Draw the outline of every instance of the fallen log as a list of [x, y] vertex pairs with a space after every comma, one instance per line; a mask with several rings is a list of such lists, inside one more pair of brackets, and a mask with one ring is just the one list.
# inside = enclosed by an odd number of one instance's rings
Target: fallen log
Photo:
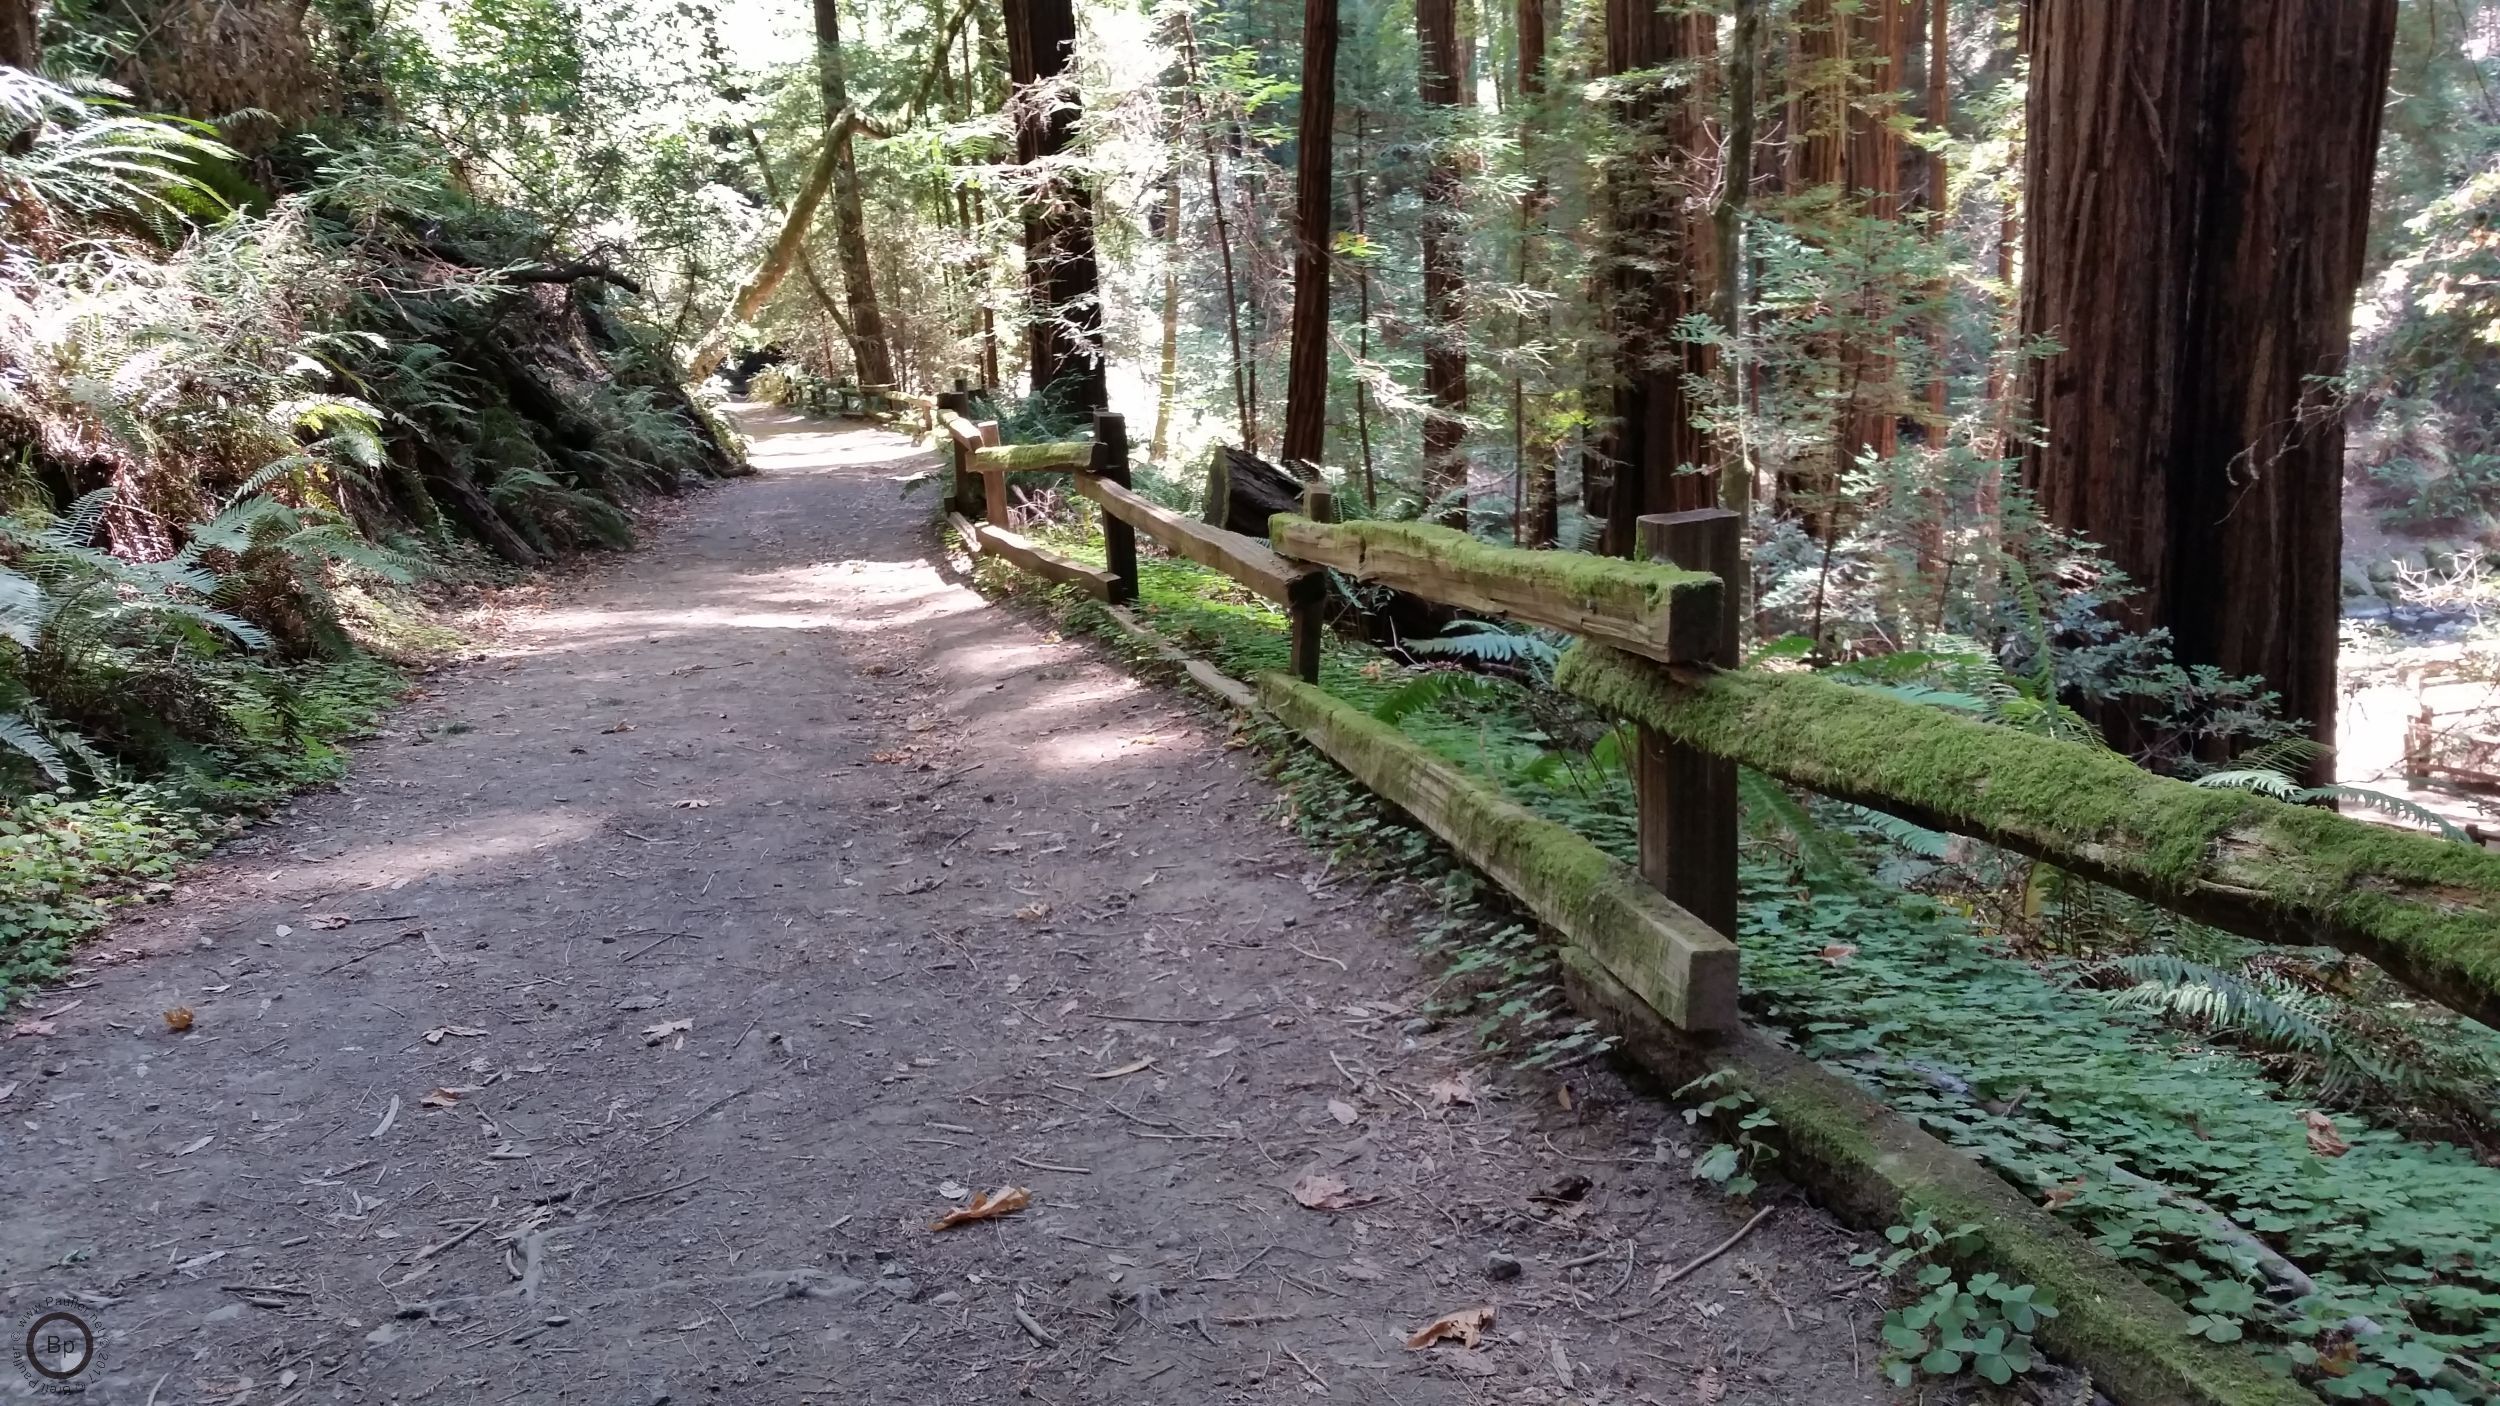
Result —
[[1603, 711], [1803, 788], [2012, 850], [2221, 929], [2265, 943], [2330, 946], [2372, 961], [2402, 983], [2485, 1025], [2500, 1025], [2500, 856], [2475, 846], [2367, 823], [2241, 791], [2204, 788], [2151, 774], [2112, 752], [1961, 718], [1938, 709], [1803, 674], [1661, 666], [1585, 641], [1565, 654], [1557, 685]]
[[1295, 475], [1243, 448], [1218, 444], [1211, 456], [1202, 516], [1211, 525], [1252, 537], [1266, 538], [1271, 520], [1276, 514], [1299, 512], [1302, 503], [1303, 481]]

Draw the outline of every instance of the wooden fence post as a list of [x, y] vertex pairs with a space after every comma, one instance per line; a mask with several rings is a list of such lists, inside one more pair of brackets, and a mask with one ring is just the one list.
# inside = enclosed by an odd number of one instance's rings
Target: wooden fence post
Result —
[[[949, 432], [945, 437], [952, 477], [946, 503], [949, 510], [972, 521], [982, 516], [975, 492], [978, 479], [973, 473], [967, 449]], [[957, 390], [939, 395], [939, 408], [969, 420], [971, 402], [959, 378]]]
[[[1640, 870], [1644, 878], [1701, 921], [1733, 940], [1738, 909], [1739, 796], [1736, 764], [1672, 741], [1644, 726], [1639, 728], [1635, 772]], [[1735, 582], [1744, 570], [1740, 517], [1722, 509], [1644, 516], [1636, 520], [1639, 555], [1719, 577], [1722, 603], [1715, 643], [1702, 661], [1730, 669], [1739, 662]]]
[[[1128, 440], [1123, 415], [1099, 410], [1093, 416], [1094, 447], [1089, 473], [1125, 488], [1132, 487]], [[1134, 527], [1104, 511], [1101, 516], [1105, 545], [1106, 566], [1118, 579], [1111, 598], [1115, 605], [1136, 601], [1140, 586]]]
[[[977, 475], [982, 485], [984, 520], [993, 525], [1004, 528], [1011, 526], [1009, 512], [1006, 472], [1002, 469], [982, 471]], [[1002, 442], [1001, 426], [998, 421], [979, 421], [977, 427], [980, 431], [982, 447], [998, 447]]]
[[[1292, 671], [1306, 683], [1318, 683], [1322, 653], [1323, 621], [1322, 613], [1331, 579], [1326, 570], [1316, 570], [1296, 581], [1291, 589], [1288, 605]], [[1304, 484], [1303, 515], [1318, 523], [1336, 521], [1333, 493], [1324, 478], [1316, 475]]]

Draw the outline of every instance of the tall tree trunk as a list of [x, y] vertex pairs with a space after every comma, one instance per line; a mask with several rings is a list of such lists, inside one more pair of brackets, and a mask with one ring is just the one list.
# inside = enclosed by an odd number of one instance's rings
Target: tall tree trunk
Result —
[[[1871, 0], [1847, 9], [1833, 0], [1804, 0], [1796, 14], [1797, 95], [1789, 107], [1795, 156], [1789, 176], [1792, 193], [1832, 187], [1833, 237], [1849, 238], [1849, 222], [1858, 218], [1897, 219], [1901, 211], [1901, 147], [1891, 119], [1906, 52], [1909, 0]], [[1837, 500], [1843, 476], [1862, 455], [1887, 458], [1897, 450], [1897, 418], [1892, 388], [1897, 372], [1890, 355], [1864, 337], [1836, 334], [1822, 351], [1832, 368], [1837, 413], [1829, 443], [1806, 451], [1778, 475], [1779, 513], [1799, 519], [1809, 533], [1832, 545], [1841, 531]], [[1840, 314], [1861, 325], [1880, 322], [1889, 288], [1870, 283], [1850, 291], [1853, 303]]]
[[[1468, 397], [1465, 282], [1460, 187], [1462, 177], [1452, 136], [1446, 129], [1435, 134], [1423, 191], [1422, 234], [1423, 290], [1427, 321], [1423, 391], [1427, 403], [1422, 430], [1422, 491], [1428, 502], [1442, 505], [1441, 521], [1463, 529], [1468, 525], [1468, 461], [1463, 448]], [[1419, 59], [1419, 97], [1426, 106], [1450, 114], [1470, 104], [1459, 43], [1455, 0], [1416, 0]]]
[[[2095, 539], [2138, 588], [2124, 615], [2132, 626], [2168, 628], [2180, 661], [2263, 678], [2322, 745], [2335, 742], [2344, 419], [2329, 380], [2343, 371], [2367, 236], [2373, 172], [2398, 11], [2397, 0], [2039, 0], [2033, 13], [2023, 331], [2065, 348], [2028, 372], [2027, 398], [2044, 437], [2025, 454], [2024, 476], [2050, 520]], [[2129, 718], [2110, 719], [2120, 746], [2141, 743]]]
[[[1951, 0], [1928, 0], [1930, 25], [1927, 40], [1927, 125], [1939, 138], [1950, 132], [1950, 80]], [[1932, 439], [1940, 440], [1947, 418], [1949, 382], [1950, 314], [1947, 302], [1950, 286], [1949, 277], [1934, 290], [1935, 311], [1930, 328], [1929, 349], [1932, 363], [1928, 388], [1928, 408]], [[1928, 152], [1926, 203], [1933, 223], [1932, 232], [1940, 250], [1948, 250], [1950, 215], [1949, 165], [1942, 148]]]
[[1147, 461], [1159, 465], [1166, 462], [1172, 416], [1178, 388], [1178, 355], [1181, 299], [1180, 257], [1181, 187], [1177, 170], [1166, 180], [1166, 199], [1162, 210], [1160, 231], [1164, 262], [1164, 282], [1161, 313], [1161, 347], [1156, 416]]
[[[1612, 299], [1621, 362], [1617, 376], [1616, 421], [1609, 458], [1615, 463], [1603, 545], [1608, 554], [1631, 555], [1636, 547], [1636, 520], [1643, 515], [1711, 506], [1715, 500], [1714, 445], [1697, 423], [1688, 378], [1713, 375], [1717, 362], [1711, 347], [1682, 340], [1675, 329], [1686, 316], [1711, 305], [1705, 293], [1715, 270], [1711, 224], [1698, 210], [1704, 152], [1712, 145], [1697, 82], [1688, 82], [1680, 93], [1634, 98], [1623, 111], [1632, 146], [1612, 181]], [[1605, 71], [1616, 76], [1682, 64], [1706, 65], [1716, 57], [1716, 19], [1708, 14], [1667, 13], [1653, 0], [1607, 0]]]
[[1372, 309], [1371, 252], [1368, 245], [1368, 159], [1366, 113], [1359, 105], [1355, 113], [1355, 166], [1352, 179], [1352, 206], [1353, 232], [1362, 251], [1356, 266], [1358, 362], [1354, 388], [1357, 431], [1362, 473], [1362, 489], [1366, 507], [1377, 510], [1378, 498], [1369, 412], [1370, 332]]
[[[1751, 372], [1743, 352], [1743, 322], [1746, 308], [1743, 224], [1754, 175], [1764, 11], [1769, 0], [1735, 0], [1731, 45], [1724, 62], [1730, 117], [1718, 202], [1713, 212], [1717, 262], [1713, 310], [1723, 336], [1737, 353], [1727, 358], [1725, 373], [1729, 404], [1743, 405]], [[1740, 540], [1750, 534], [1755, 484], [1753, 454], [1740, 417], [1733, 458], [1719, 469], [1719, 507], [1737, 514]], [[1751, 619], [1751, 583], [1749, 571], [1725, 585], [1738, 595], [1735, 613], [1741, 631]]]
[[1178, 11], [1189, 111], [1196, 117], [1205, 157], [1210, 205], [1223, 275], [1236, 405], [1243, 446], [1255, 454], [1258, 442], [1258, 418], [1252, 372], [1246, 366], [1241, 324], [1242, 297], [1234, 259], [1234, 246], [1224, 198], [1220, 149], [1215, 136], [1213, 120], [1204, 103], [1194, 35], [1194, 24], [1186, 7]]
[[40, 30], [42, 0], [0, 0], [0, 65], [31, 71], [39, 67], [41, 55]]
[[[1518, 105], [1524, 115], [1519, 130], [1531, 174], [1529, 189], [1521, 196], [1518, 283], [1531, 291], [1542, 288], [1534, 255], [1547, 233], [1546, 218], [1551, 199], [1540, 149], [1527, 146], [1543, 115], [1539, 110], [1546, 94], [1547, 34], [1545, 0], [1515, 0]], [[1515, 455], [1519, 460], [1520, 489], [1514, 515], [1514, 539], [1537, 548], [1552, 548], [1559, 543], [1559, 499], [1554, 447], [1550, 441], [1532, 442], [1525, 427], [1530, 403], [1521, 373], [1512, 377], [1512, 411]], [[1539, 331], [1550, 332], [1551, 314], [1539, 313]]]
[[842, 121], [849, 109], [839, 31], [839, 0], [813, 0], [818, 74], [829, 148], [834, 156], [832, 180], [837, 254], [843, 276], [848, 312], [846, 334], [861, 385], [894, 385], [894, 369], [876, 294], [865, 232], [864, 213], [853, 144], [855, 124]]
[[1084, 183], [1061, 176], [1053, 165], [1071, 146], [1077, 118], [1074, 94], [1064, 89], [1076, 35], [1073, 0], [1005, 0], [1018, 160], [1034, 183], [1025, 208], [1026, 256], [1033, 305], [1029, 357], [1033, 394], [1058, 396], [1070, 410], [1104, 410], [1108, 404], [1092, 196]]
[[1339, 25], [1338, 0], [1305, 0], [1296, 186], [1294, 283], [1290, 330], [1286, 415], [1280, 454], [1289, 470], [1302, 460], [1316, 464], [1324, 453], [1330, 331], [1329, 316], [1333, 198], [1332, 184], [1336, 69]]

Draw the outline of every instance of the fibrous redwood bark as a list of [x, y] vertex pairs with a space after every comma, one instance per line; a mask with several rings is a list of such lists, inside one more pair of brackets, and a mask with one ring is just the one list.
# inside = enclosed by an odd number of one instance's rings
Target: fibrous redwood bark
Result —
[[[1611, 295], [1619, 357], [1616, 424], [1608, 456], [1616, 465], [1607, 504], [1604, 550], [1625, 557], [1635, 552], [1636, 521], [1641, 515], [1708, 507], [1715, 502], [1714, 445], [1696, 421], [1687, 376], [1709, 376], [1717, 364], [1714, 351], [1675, 334], [1682, 319], [1709, 306], [1707, 289], [1715, 269], [1710, 220], [1703, 211], [1700, 162], [1710, 134], [1700, 94], [1690, 82], [1678, 92], [1637, 96], [1624, 106], [1631, 146], [1610, 177], [1613, 235]], [[1607, 0], [1605, 71], [1618, 76], [1716, 58], [1716, 17], [1668, 10], [1651, 0]]]
[[[2050, 520], [2095, 539], [2138, 590], [2123, 610], [2130, 625], [2168, 628], [2180, 660], [2262, 677], [2323, 744], [2334, 743], [2344, 424], [2330, 381], [2343, 370], [2368, 227], [2373, 170], [2397, 17], [2397, 0], [2040, 0], [2033, 10], [2023, 331], [2064, 348], [2028, 370], [2027, 398], [2043, 438], [2025, 453], [2024, 478]], [[2133, 739], [2127, 718], [2109, 719], [2120, 746]]]
[[1029, 353], [1032, 391], [1062, 398], [1070, 409], [1107, 409], [1107, 399], [1092, 194], [1082, 181], [1067, 178], [1057, 167], [1072, 145], [1077, 116], [1073, 93], [1063, 88], [1076, 36], [1073, 0], [1004, 0], [1018, 159], [1033, 182], [1025, 205], [1026, 259], [1032, 300]]
[[[1441, 520], [1454, 527], [1466, 527], [1469, 466], [1463, 447], [1468, 396], [1465, 283], [1459, 164], [1453, 144], [1443, 132], [1433, 145], [1423, 189], [1422, 236], [1423, 291], [1427, 320], [1423, 390], [1428, 405], [1422, 427], [1422, 490], [1428, 502], [1442, 504]], [[1416, 0], [1420, 97], [1425, 107], [1448, 113], [1473, 104], [1463, 81], [1455, 0]]]
[[[1556, 462], [1550, 441], [1530, 438], [1526, 430], [1529, 401], [1521, 375], [1515, 370], [1511, 381], [1514, 446], [1521, 486], [1514, 514], [1514, 541], [1548, 549], [1559, 544], [1559, 491]], [[1518, 102], [1527, 115], [1520, 128], [1523, 149], [1529, 143], [1546, 90], [1547, 38], [1545, 0], [1515, 0]], [[1518, 283], [1531, 291], [1540, 287], [1535, 254], [1546, 232], [1547, 211], [1552, 201], [1538, 151], [1529, 151], [1530, 187], [1521, 197]], [[1544, 330], [1550, 331], [1551, 315], [1541, 315]]]
[[1305, 0], [1297, 160], [1294, 280], [1290, 333], [1286, 415], [1281, 454], [1289, 469], [1301, 462], [1317, 463], [1322, 457], [1325, 435], [1328, 370], [1332, 189], [1336, 57], [1338, 45], [1338, 0]]

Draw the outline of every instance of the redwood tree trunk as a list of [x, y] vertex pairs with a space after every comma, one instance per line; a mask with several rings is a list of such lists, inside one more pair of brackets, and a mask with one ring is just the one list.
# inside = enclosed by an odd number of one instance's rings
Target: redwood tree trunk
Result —
[[31, 71], [38, 67], [41, 53], [39, 28], [42, 0], [0, 0], [0, 65]]
[[[1604, 550], [1628, 557], [1636, 548], [1636, 520], [1644, 515], [1715, 505], [1714, 445], [1698, 424], [1686, 378], [1715, 372], [1715, 352], [1676, 336], [1677, 325], [1690, 314], [1710, 308], [1707, 287], [1716, 265], [1710, 220], [1700, 206], [1699, 164], [1709, 135], [1698, 87], [1690, 83], [1669, 97], [1636, 100], [1624, 115], [1634, 137], [1628, 158], [1616, 165], [1612, 203], [1614, 250], [1611, 296], [1621, 358], [1615, 406], [1616, 422], [1610, 453], [1615, 469], [1608, 501]], [[1706, 14], [1669, 13], [1651, 0], [1607, 0], [1606, 71], [1614, 75], [1716, 60], [1716, 19]]]
[[1076, 35], [1072, 0], [1005, 0], [1010, 75], [1015, 95], [1017, 159], [1036, 180], [1025, 207], [1026, 257], [1032, 300], [1029, 355], [1032, 391], [1062, 398], [1070, 409], [1106, 409], [1107, 401], [1092, 194], [1082, 183], [1054, 173], [1044, 164], [1067, 153], [1078, 117], [1071, 95], [1042, 92], [1058, 87], [1068, 68]]
[[839, 0], [813, 0], [820, 87], [829, 144], [833, 144], [832, 192], [836, 227], [836, 247], [845, 286], [848, 337], [860, 384], [893, 386], [895, 373], [883, 326], [865, 234], [863, 205], [853, 148], [854, 124], [842, 121], [848, 105], [839, 30]]
[[[1525, 289], [1540, 290], [1543, 284], [1535, 257], [1546, 234], [1547, 211], [1552, 201], [1544, 172], [1542, 148], [1528, 148], [1546, 93], [1547, 42], [1545, 0], [1515, 0], [1518, 105], [1524, 114], [1519, 133], [1532, 172], [1530, 188], [1521, 197], [1519, 213], [1521, 224], [1518, 281]], [[1513, 425], [1523, 500], [1515, 511], [1516, 537], [1530, 547], [1551, 548], [1559, 544], [1559, 496], [1554, 446], [1548, 436], [1528, 434], [1525, 421], [1531, 404], [1520, 374], [1514, 371], [1512, 382]], [[1551, 314], [1540, 314], [1539, 333], [1551, 332]]]
[[[2130, 625], [2169, 628], [2180, 661], [2263, 678], [2323, 744], [2334, 743], [2344, 423], [2326, 379], [2343, 371], [2368, 226], [2373, 169], [2397, 17], [2397, 0], [2039, 0], [2033, 13], [2023, 331], [2065, 348], [2027, 372], [2028, 401], [2045, 437], [2025, 454], [2024, 476], [2049, 519], [2098, 541], [2139, 590], [2124, 612]], [[2124, 717], [2110, 719], [2119, 746], [2138, 740]]]
[[1327, 397], [1335, 76], [1339, 26], [1337, 0], [1305, 0], [1297, 160], [1296, 237], [1285, 425], [1280, 453], [1289, 470], [1302, 460], [1317, 464], [1324, 450]]
[[[1422, 236], [1423, 290], [1427, 320], [1423, 392], [1428, 405], [1422, 427], [1422, 489], [1428, 501], [1442, 504], [1441, 521], [1463, 529], [1467, 526], [1468, 461], [1463, 450], [1468, 393], [1465, 292], [1460, 202], [1461, 173], [1453, 143], [1445, 132], [1436, 134], [1423, 189]], [[1428, 107], [1450, 112], [1472, 103], [1463, 81], [1455, 0], [1416, 0], [1420, 100]]]

